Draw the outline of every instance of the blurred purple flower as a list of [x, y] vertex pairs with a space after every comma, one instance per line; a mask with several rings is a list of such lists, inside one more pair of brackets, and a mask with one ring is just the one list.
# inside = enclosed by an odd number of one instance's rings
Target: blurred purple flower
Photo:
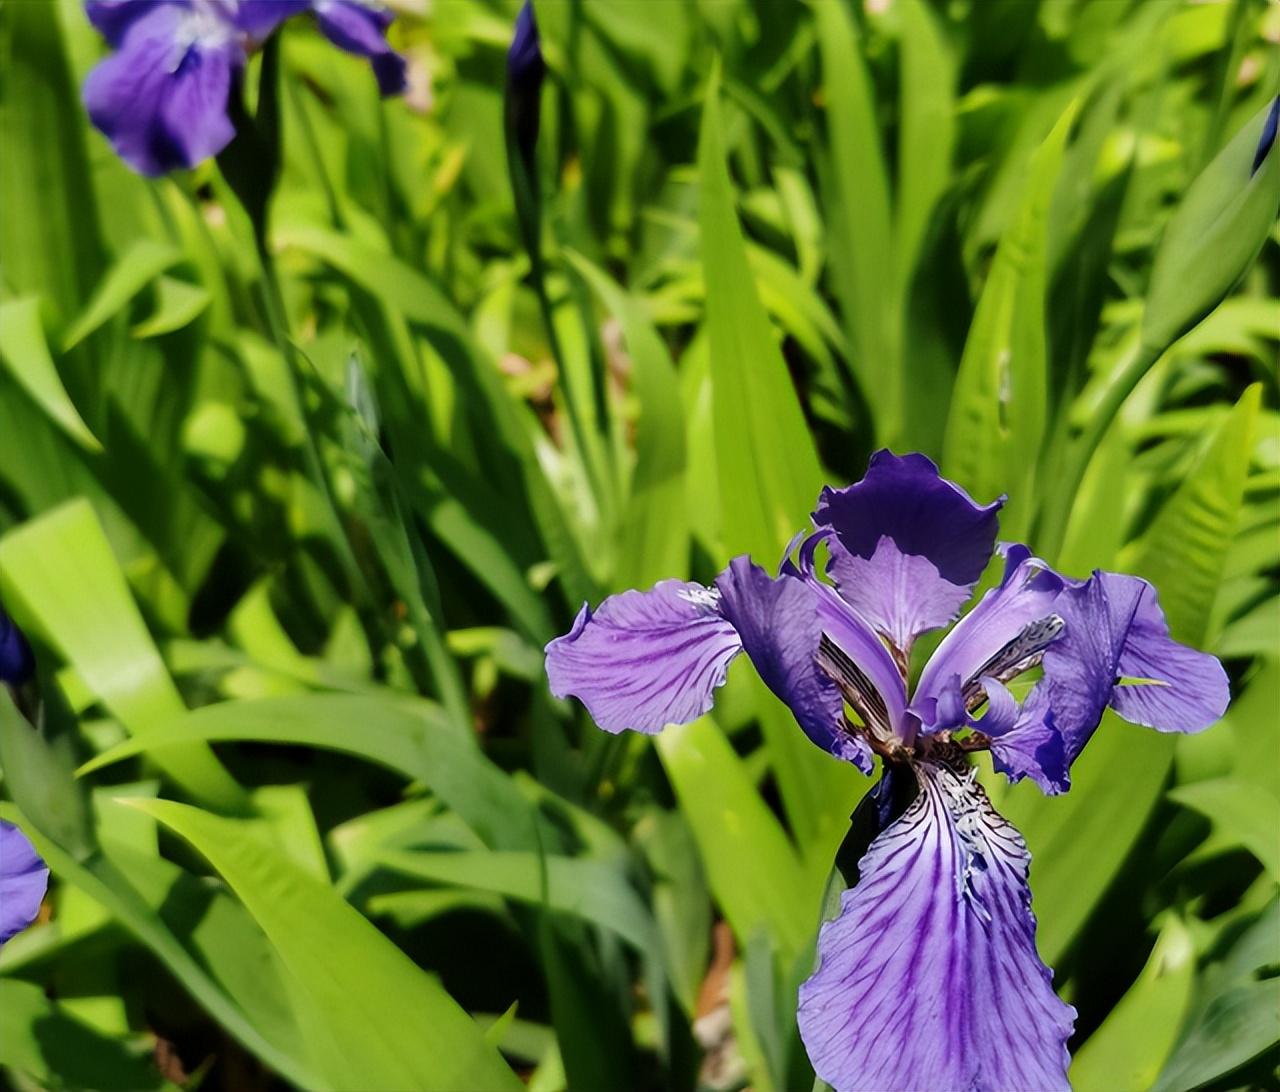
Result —
[[[1002, 499], [980, 506], [922, 455], [880, 451], [859, 484], [821, 493], [812, 534], [796, 537], [775, 579], [746, 556], [735, 558], [710, 588], [675, 580], [608, 598], [594, 613], [585, 604], [569, 633], [546, 646], [551, 692], [580, 697], [602, 729], [652, 732], [705, 714], [734, 657], [743, 651], [813, 742], [870, 774], [879, 753], [885, 773], [873, 792], [877, 835], [859, 864], [859, 881], [843, 895], [840, 914], [820, 930], [818, 968], [800, 990], [798, 1026], [817, 1074], [839, 1090], [1067, 1090], [1067, 1048], [1076, 1013], [1052, 991], [1052, 973], [1037, 956], [1025, 842], [993, 809], [966, 754], [984, 748], [1011, 781], [1030, 776], [1048, 794], [1067, 790], [1071, 764], [1110, 707], [1127, 720], [1163, 731], [1194, 732], [1210, 726], [1227, 708], [1229, 684], [1218, 660], [1172, 641], [1153, 586], [1135, 577], [1099, 571], [1083, 582], [1059, 576], [1022, 545], [1004, 545], [1005, 575], [943, 639], [910, 692], [907, 682], [911, 646], [920, 634], [954, 621], [993, 555]], [[1005, 684], [1037, 666], [1044, 674], [1020, 705]], [[828, 580], [820, 579], [814, 558], [825, 543]]]
[[98, 65], [87, 77], [82, 94], [91, 120], [108, 137], [117, 153], [136, 171], [153, 177], [177, 168], [189, 168], [222, 151], [235, 135], [229, 116], [229, 98], [241, 78], [247, 58], [287, 17], [313, 10], [321, 29], [339, 48], [370, 58], [383, 94], [396, 93], [404, 88], [404, 63], [382, 37], [393, 16], [382, 5], [351, 0], [86, 0], [86, 14], [116, 52]]
[[31, 924], [36, 918], [47, 887], [49, 870], [19, 827], [0, 820], [0, 946]]
[[1263, 126], [1253, 160], [1251, 170], [1251, 178], [1259, 170], [1276, 141], [1278, 129], [1280, 125], [1280, 96], [1276, 96], [1272, 102]]
[[12, 686], [20, 686], [31, 678], [34, 673], [35, 663], [31, 648], [24, 635], [4, 610], [0, 606], [0, 683], [6, 683]]
[[545, 72], [545, 63], [541, 50], [540, 36], [532, 3], [526, 0], [517, 17], [512, 41], [507, 56], [506, 112], [509, 126], [521, 155], [527, 165], [532, 163], [533, 151], [537, 140], [540, 118], [540, 94]]

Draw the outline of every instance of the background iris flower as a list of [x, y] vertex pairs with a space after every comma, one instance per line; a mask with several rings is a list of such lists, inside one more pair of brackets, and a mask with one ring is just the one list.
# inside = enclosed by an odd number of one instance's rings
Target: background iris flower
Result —
[[[733, 659], [742, 651], [816, 744], [870, 774], [875, 753], [885, 761], [877, 792], [879, 833], [860, 865], [860, 882], [844, 894], [839, 916], [820, 931], [817, 969], [800, 990], [799, 1029], [817, 1074], [840, 1090], [1064, 1089], [1075, 1012], [1053, 994], [1052, 974], [1036, 953], [1026, 845], [1016, 830], [993, 810], [966, 752], [990, 749], [995, 766], [1013, 780], [1029, 777], [1051, 794], [1068, 788], [1070, 767], [1109, 706], [1132, 722], [1165, 731], [1192, 732], [1208, 727], [1226, 711], [1228, 680], [1217, 659], [1172, 641], [1152, 585], [1135, 577], [1096, 570], [1086, 581], [1060, 577], [1022, 545], [1005, 545], [1005, 575], [947, 635], [909, 688], [911, 649], [920, 634], [951, 622], [971, 595], [994, 552], [1002, 499], [980, 506], [922, 455], [879, 451], [863, 480], [845, 489], [824, 489], [813, 516], [816, 532], [793, 542], [776, 578], [742, 555], [708, 587], [674, 580], [607, 599], [595, 613], [584, 605], [570, 632], [547, 645], [546, 669], [553, 694], [580, 697], [602, 729], [652, 732], [705, 714]], [[1005, 685], [1035, 668], [1044, 673], [1021, 704]], [[814, 559], [821, 545], [829, 551], [824, 582]]]
[[383, 95], [400, 93], [405, 87], [405, 61], [386, 44], [383, 35], [394, 17], [390, 10], [372, 0], [87, 0], [85, 12], [115, 51], [89, 74], [82, 93], [91, 121], [108, 137], [117, 153], [137, 172], [154, 176], [179, 168], [189, 168], [225, 149], [236, 133], [229, 115], [229, 96], [235, 93], [249, 55], [288, 17], [311, 10], [324, 36], [345, 51], [369, 57]]

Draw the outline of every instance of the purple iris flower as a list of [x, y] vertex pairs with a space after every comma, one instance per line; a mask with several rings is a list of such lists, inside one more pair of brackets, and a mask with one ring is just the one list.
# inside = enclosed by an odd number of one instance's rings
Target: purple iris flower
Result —
[[0, 606], [0, 683], [6, 683], [12, 686], [19, 686], [31, 679], [35, 669], [35, 662], [32, 650], [25, 636], [4, 610]]
[[92, 122], [108, 137], [117, 153], [137, 172], [154, 177], [176, 168], [189, 168], [223, 150], [234, 136], [228, 102], [242, 75], [248, 53], [262, 43], [287, 17], [312, 10], [323, 33], [340, 48], [369, 58], [384, 95], [404, 89], [404, 63], [382, 37], [393, 16], [380, 4], [358, 0], [86, 0], [86, 14], [116, 52], [98, 65], [87, 77], [82, 94]]
[[[817, 970], [800, 989], [798, 1027], [817, 1074], [838, 1090], [1067, 1090], [1068, 1040], [1076, 1013], [1054, 995], [1051, 972], [1037, 956], [1025, 842], [991, 805], [966, 755], [982, 748], [1012, 781], [1028, 776], [1049, 794], [1067, 790], [1070, 768], [1109, 706], [1129, 721], [1167, 732], [1201, 731], [1222, 716], [1229, 699], [1227, 678], [1217, 659], [1172, 641], [1153, 586], [1135, 577], [1096, 570], [1086, 581], [1061, 577], [1022, 545], [1002, 545], [1004, 576], [944, 637], [911, 690], [908, 684], [911, 646], [920, 633], [952, 623], [968, 600], [995, 549], [1001, 499], [980, 506], [922, 455], [879, 451], [857, 485], [823, 491], [813, 518], [817, 530], [792, 542], [776, 578], [744, 556], [735, 558], [710, 587], [676, 580], [610, 597], [594, 612], [584, 605], [569, 632], [546, 646], [551, 692], [581, 699], [602, 729], [653, 732], [707, 713], [732, 661], [742, 651], [813, 742], [870, 774], [880, 754], [885, 775], [873, 791], [879, 831], [859, 865], [859, 881], [843, 894], [840, 913], [819, 932]], [[1033, 668], [1043, 673], [1020, 703], [1006, 685]], [[827, 549], [824, 580], [817, 565], [818, 548]]]
[[35, 920], [46, 890], [49, 870], [19, 827], [0, 820], [0, 947]]

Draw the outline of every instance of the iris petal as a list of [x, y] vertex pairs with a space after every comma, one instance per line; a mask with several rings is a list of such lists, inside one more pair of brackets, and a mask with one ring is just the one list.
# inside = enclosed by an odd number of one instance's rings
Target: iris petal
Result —
[[0, 946], [35, 920], [47, 887], [48, 869], [20, 828], [0, 820]]
[[716, 581], [724, 617], [733, 624], [758, 674], [780, 700], [789, 706], [798, 723], [812, 741], [838, 758], [852, 762], [868, 774], [872, 768], [872, 754], [865, 740], [846, 732], [842, 697], [838, 686], [817, 667], [816, 659], [823, 632], [819, 614], [820, 596], [804, 579], [788, 575], [772, 579], [765, 570], [744, 556], [735, 558]]
[[344, 51], [368, 58], [374, 71], [381, 93], [385, 96], [403, 93], [407, 84], [405, 60], [389, 46], [383, 37], [394, 17], [390, 9], [380, 4], [353, 0], [315, 0], [314, 10], [319, 28], [328, 39]]
[[884, 449], [874, 454], [863, 480], [842, 490], [824, 489], [812, 518], [817, 526], [833, 528], [836, 540], [831, 552], [830, 573], [851, 605], [900, 649], [906, 649], [917, 634], [949, 622], [964, 603], [991, 556], [998, 527], [998, 514], [1003, 498], [985, 506], [976, 504], [961, 488], [941, 477], [935, 465], [923, 455], [896, 456]]
[[1068, 1090], [1066, 1045], [1076, 1013], [1052, 991], [1052, 974], [1037, 955], [1028, 876], [1029, 856], [1020, 834], [995, 811], [974, 778], [935, 763], [916, 765], [921, 791], [906, 812], [874, 841], [859, 865], [860, 882], [843, 896], [839, 917], [823, 926], [818, 943], [819, 968], [800, 989], [799, 1030], [816, 1072], [837, 1090], [1006, 1092], [1011, 1089]]
[[627, 729], [653, 734], [669, 723], [688, 723], [711, 709], [714, 690], [724, 682], [730, 661], [742, 650], [742, 643], [732, 625], [720, 614], [717, 594], [698, 584], [666, 579], [647, 591], [629, 591], [607, 598], [594, 613], [584, 604], [569, 633], [550, 642], [546, 648], [546, 668], [552, 693], [558, 697], [577, 696], [587, 707], [599, 727], [614, 733]]
[[222, 150], [235, 134], [226, 110], [233, 79], [245, 62], [242, 48], [228, 32], [191, 41], [188, 25], [194, 16], [191, 10], [166, 5], [156, 6], [129, 26], [119, 50], [92, 70], [84, 84], [84, 101], [92, 122], [109, 138], [117, 153], [134, 169], [151, 177], [176, 168], [191, 167]]

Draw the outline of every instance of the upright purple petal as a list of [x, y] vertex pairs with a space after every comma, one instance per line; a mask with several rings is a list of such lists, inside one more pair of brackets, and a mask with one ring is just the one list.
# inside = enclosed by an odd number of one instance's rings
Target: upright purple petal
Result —
[[840, 1092], [991, 1092], [1068, 1090], [1066, 1042], [1073, 1027], [1075, 1011], [1054, 995], [1051, 972], [1038, 958], [1028, 882], [1029, 855], [1019, 833], [996, 812], [973, 777], [934, 763], [916, 765], [921, 791], [905, 813], [874, 841], [860, 864], [858, 885], [843, 894], [840, 916], [822, 927], [818, 943], [819, 967], [801, 988], [798, 1019], [801, 1036], [817, 1074]]
[[746, 651], [762, 680], [790, 709], [807, 736], [820, 747], [870, 774], [873, 765], [871, 752], [865, 740], [847, 731], [840, 688], [817, 666], [816, 659], [823, 634], [817, 593], [802, 579], [787, 575], [774, 578], [744, 555], [737, 557], [717, 579], [716, 586], [721, 598], [720, 610], [737, 632]]
[[975, 503], [960, 487], [940, 477], [936, 466], [924, 455], [910, 454], [900, 457], [884, 449], [873, 455], [865, 478], [842, 490], [824, 489], [812, 518], [819, 527], [830, 526], [835, 533], [829, 569], [842, 594], [860, 614], [899, 649], [908, 649], [917, 634], [948, 623], [958, 612], [990, 559], [995, 541], [1002, 498], [984, 506]]
[[[1030, 651], [1054, 636], [1057, 627], [1037, 625], [1055, 617], [1055, 602], [1068, 583], [1031, 554], [1025, 546], [1015, 544], [1004, 548], [1006, 564], [1001, 584], [987, 592], [975, 607], [945, 636], [922, 671], [911, 708], [920, 715], [927, 733], [952, 728], [963, 724], [963, 703], [957, 703], [956, 689], [972, 692], [984, 674], [1008, 678]], [[938, 716], [934, 708], [946, 710], [951, 716]]]
[[1161, 731], [1187, 733], [1201, 731], [1223, 717], [1230, 699], [1228, 678], [1217, 658], [1172, 641], [1154, 587], [1139, 578], [1104, 572], [1097, 576], [1111, 588], [1123, 583], [1138, 588], [1138, 604], [1124, 640], [1117, 671], [1124, 681], [1115, 686], [1110, 702], [1112, 708], [1128, 721]]
[[106, 135], [121, 158], [140, 173], [153, 176], [177, 168], [189, 168], [221, 151], [235, 135], [226, 111], [233, 80], [245, 61], [234, 27], [220, 24], [203, 9], [158, 4], [127, 28], [119, 51], [96, 66], [85, 81], [84, 100], [91, 120]]
[[696, 583], [665, 579], [646, 592], [631, 590], [606, 599], [594, 613], [584, 604], [569, 633], [550, 642], [546, 648], [546, 666], [551, 692], [558, 697], [575, 696], [584, 703], [599, 727], [613, 733], [628, 729], [653, 734], [668, 724], [688, 723], [711, 709], [715, 689], [724, 683], [729, 663], [743, 648], [735, 628], [720, 614], [718, 594]]
[[233, 7], [229, 14], [236, 27], [260, 42], [267, 37], [286, 19], [309, 10], [313, 0], [229, 0]]
[[382, 96], [401, 94], [407, 86], [406, 61], [389, 46], [384, 36], [395, 15], [387, 6], [372, 0], [314, 0], [314, 11], [320, 31], [339, 49], [370, 59]]
[[126, 33], [133, 24], [155, 7], [162, 4], [174, 5], [180, 0], [86, 0], [85, 7], [86, 14], [92, 24], [113, 48], [120, 45]]
[[0, 946], [35, 921], [46, 890], [49, 870], [26, 837], [18, 827], [0, 820]]

